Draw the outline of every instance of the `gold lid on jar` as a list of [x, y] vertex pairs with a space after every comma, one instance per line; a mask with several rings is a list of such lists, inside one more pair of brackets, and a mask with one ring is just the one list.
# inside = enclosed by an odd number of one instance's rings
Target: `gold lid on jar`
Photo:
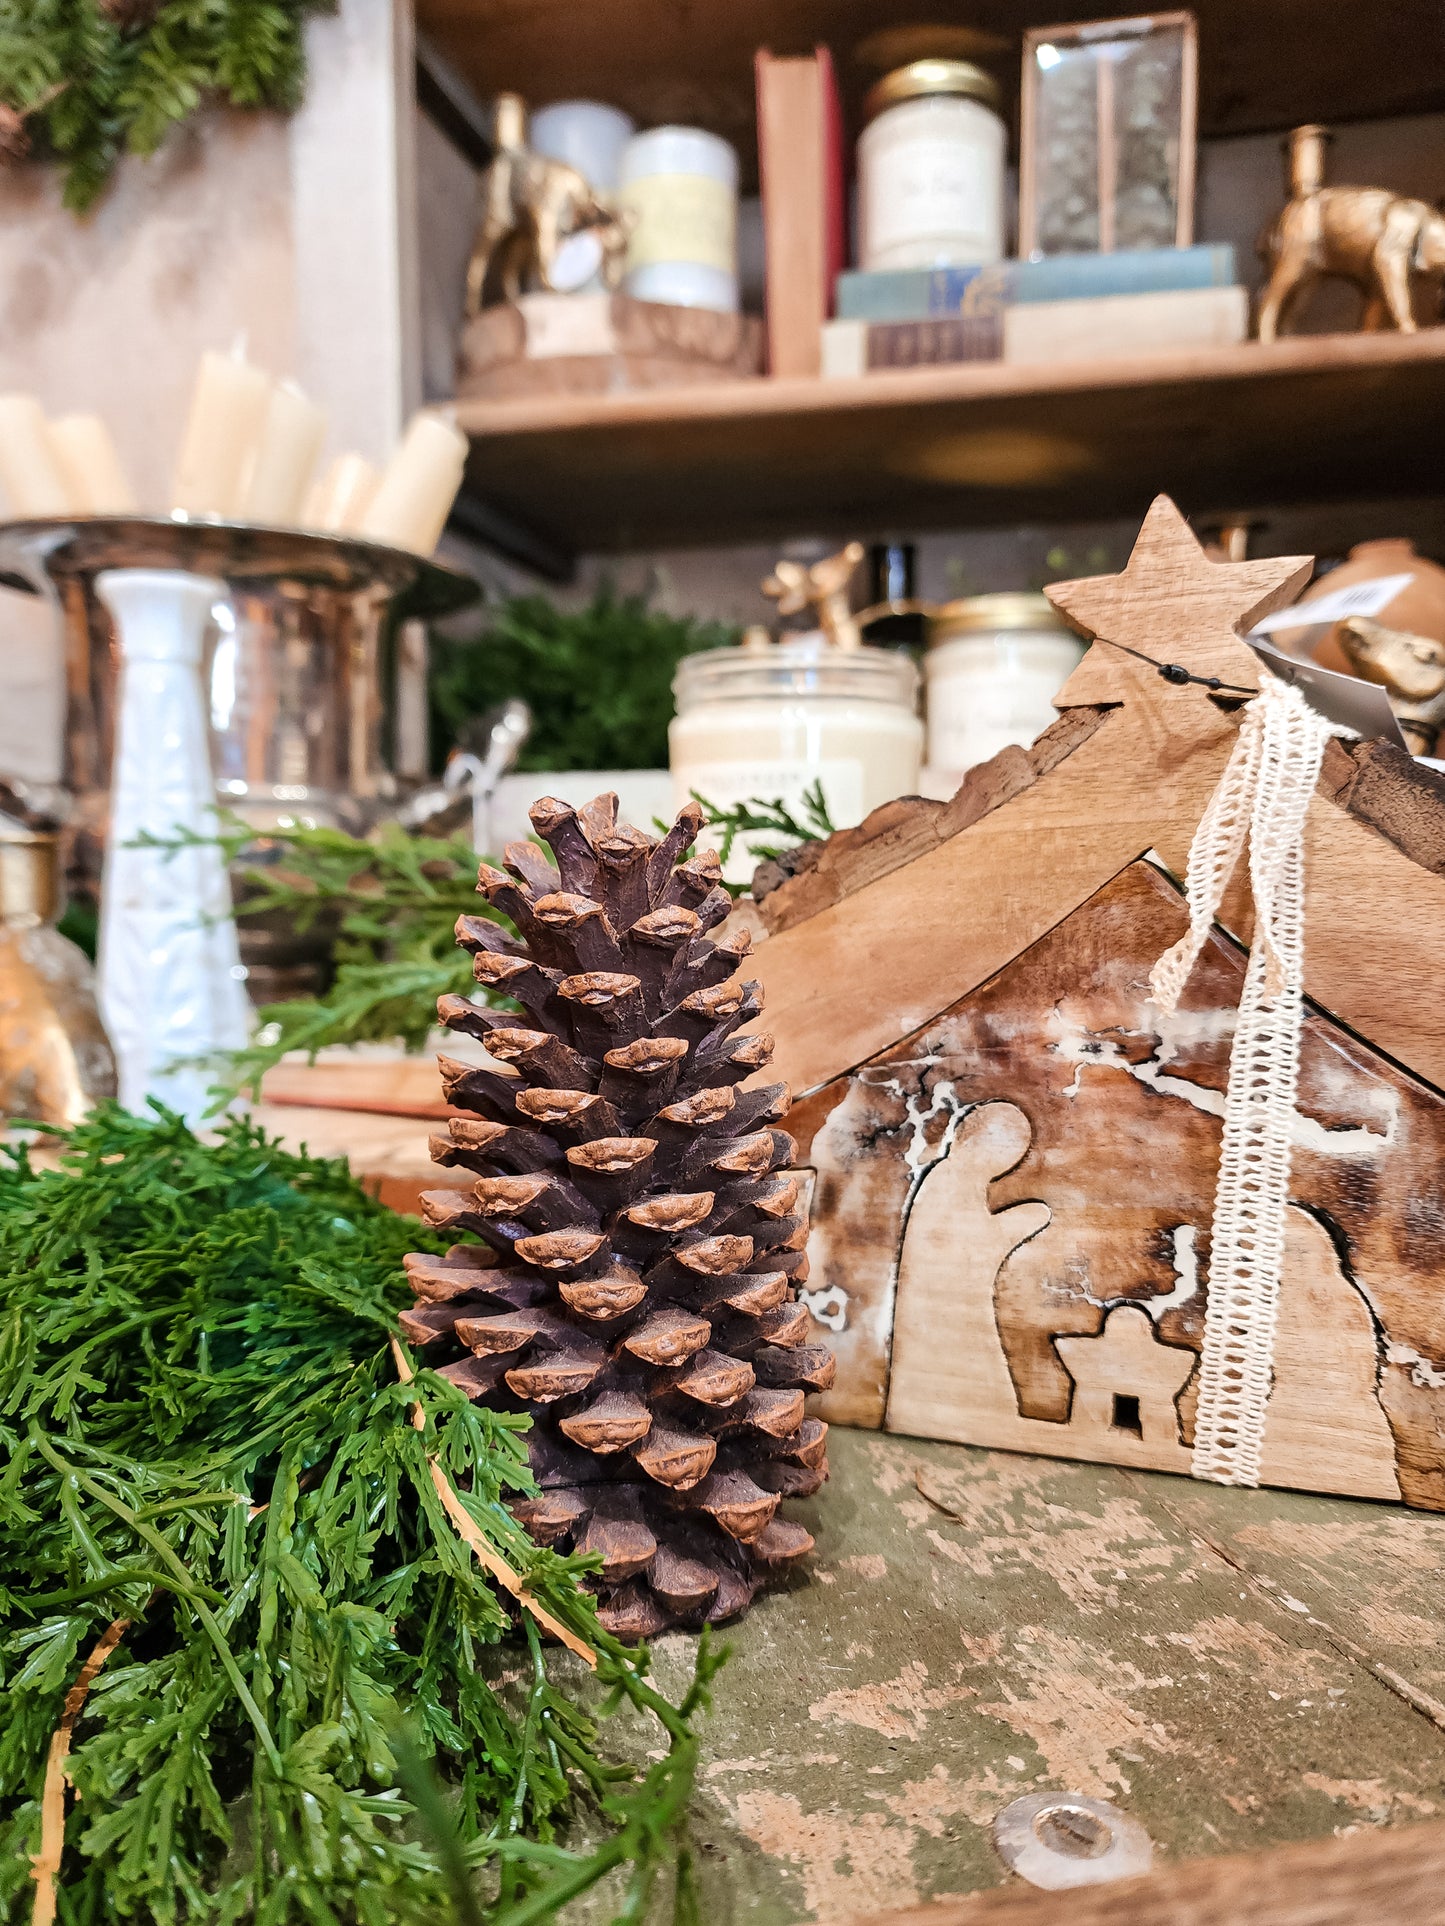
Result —
[[1012, 631], [1063, 633], [1074, 637], [1076, 633], [1041, 592], [1007, 591], [982, 594], [945, 603], [929, 616], [928, 646], [932, 648], [967, 634]]
[[990, 74], [970, 62], [956, 59], [924, 59], [912, 62], [887, 74], [872, 87], [864, 101], [864, 118], [869, 122], [890, 107], [916, 99], [934, 97], [952, 97], [973, 99], [998, 112], [1001, 99], [1000, 87]]

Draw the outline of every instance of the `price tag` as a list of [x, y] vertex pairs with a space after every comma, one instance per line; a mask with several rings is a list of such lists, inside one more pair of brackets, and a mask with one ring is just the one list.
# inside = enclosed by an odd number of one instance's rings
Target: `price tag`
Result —
[[1250, 638], [1282, 631], [1334, 623], [1351, 616], [1376, 617], [1415, 577], [1407, 572], [1348, 585], [1268, 615], [1250, 630]]

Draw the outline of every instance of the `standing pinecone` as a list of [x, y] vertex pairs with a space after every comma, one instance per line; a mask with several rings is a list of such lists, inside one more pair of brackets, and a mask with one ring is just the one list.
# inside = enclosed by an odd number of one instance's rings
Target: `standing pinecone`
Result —
[[520, 941], [483, 916], [458, 919], [458, 941], [473, 953], [477, 982], [524, 1005], [529, 1021], [452, 996], [440, 999], [441, 1021], [476, 1038], [512, 1073], [440, 1059], [445, 1097], [464, 1111], [432, 1145], [433, 1160], [477, 1172], [474, 1192], [427, 1192], [422, 1207], [430, 1224], [478, 1232], [486, 1243], [406, 1260], [419, 1305], [402, 1322], [412, 1341], [468, 1351], [441, 1371], [473, 1396], [533, 1417], [528, 1450], [541, 1493], [513, 1507], [538, 1542], [602, 1556], [600, 1618], [619, 1637], [644, 1638], [674, 1623], [724, 1619], [746, 1609], [759, 1585], [812, 1549], [807, 1531], [776, 1516], [782, 1497], [812, 1494], [826, 1477], [825, 1425], [804, 1415], [804, 1392], [830, 1384], [835, 1362], [827, 1347], [806, 1343], [811, 1319], [795, 1293], [807, 1270], [792, 1137], [773, 1127], [789, 1108], [787, 1085], [740, 1088], [771, 1057], [771, 1038], [734, 1034], [761, 1010], [759, 984], [730, 981], [750, 945], [746, 933], [707, 937], [732, 908], [713, 851], [678, 860], [696, 840], [702, 813], [690, 804], [661, 843], [617, 821], [610, 793], [579, 810], [549, 798], [533, 806], [530, 820], [558, 859], [555, 871], [531, 842], [508, 845], [505, 873], [483, 864], [478, 889], [518, 929]]

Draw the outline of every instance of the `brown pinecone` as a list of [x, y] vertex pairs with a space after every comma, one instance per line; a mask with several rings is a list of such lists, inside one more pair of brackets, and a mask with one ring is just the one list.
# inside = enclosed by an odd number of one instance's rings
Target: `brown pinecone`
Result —
[[524, 1005], [526, 1018], [444, 996], [442, 1022], [479, 1039], [514, 1075], [440, 1059], [446, 1099], [468, 1112], [431, 1144], [434, 1160], [477, 1172], [475, 1192], [431, 1191], [422, 1200], [430, 1224], [478, 1232], [487, 1242], [406, 1260], [418, 1304], [402, 1321], [411, 1340], [470, 1353], [439, 1368], [472, 1395], [533, 1417], [528, 1450], [541, 1493], [513, 1507], [538, 1542], [602, 1555], [600, 1617], [620, 1637], [646, 1637], [672, 1624], [724, 1619], [746, 1608], [759, 1585], [812, 1549], [808, 1532], [776, 1515], [783, 1497], [813, 1493], [826, 1476], [825, 1425], [804, 1415], [804, 1393], [832, 1382], [834, 1356], [808, 1339], [811, 1317], [796, 1295], [807, 1270], [792, 1137], [774, 1127], [789, 1107], [788, 1086], [741, 1087], [770, 1060], [771, 1038], [734, 1034], [761, 1010], [760, 986], [731, 980], [749, 945], [747, 934], [708, 937], [732, 908], [713, 851], [677, 861], [696, 839], [702, 813], [690, 804], [661, 843], [616, 821], [616, 796], [605, 794], [579, 811], [551, 798], [534, 805], [530, 820], [557, 857], [556, 871], [532, 843], [508, 845], [504, 872], [482, 865], [479, 891], [517, 927], [520, 941], [483, 916], [458, 919], [458, 941], [473, 952], [477, 982]]

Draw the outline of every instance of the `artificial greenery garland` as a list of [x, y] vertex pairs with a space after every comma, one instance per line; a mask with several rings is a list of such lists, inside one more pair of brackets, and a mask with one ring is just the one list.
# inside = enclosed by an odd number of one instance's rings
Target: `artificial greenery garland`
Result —
[[335, 0], [0, 0], [0, 163], [22, 159], [32, 146], [54, 153], [65, 169], [64, 202], [76, 212], [92, 206], [122, 153], [152, 154], [174, 125], [213, 100], [234, 106], [294, 110], [301, 100], [305, 78], [304, 24], [307, 14], [331, 11]]
[[[507, 1492], [532, 1489], [518, 1418], [473, 1405], [445, 1379], [411, 1368], [394, 1335], [402, 1253], [430, 1233], [372, 1201], [341, 1165], [291, 1155], [239, 1120], [206, 1145], [165, 1112], [141, 1120], [109, 1106], [65, 1138], [62, 1169], [33, 1169], [22, 1152], [0, 1153], [0, 1920], [60, 1918], [68, 1926], [446, 1926], [486, 1916], [492, 1926], [529, 1926], [604, 1878], [621, 1881], [620, 1919], [642, 1920], [666, 1879], [693, 1921], [682, 1831], [697, 1752], [692, 1722], [718, 1659], [701, 1643], [694, 1690], [675, 1706], [647, 1684], [644, 1659], [606, 1636], [577, 1580], [585, 1562], [535, 1548], [504, 1505]], [[661, 1747], [640, 1777], [600, 1756], [596, 1719], [622, 1700], [656, 1719]], [[550, 1677], [537, 1620], [592, 1649], [607, 1701]], [[69, 1727], [71, 1799], [54, 1764], [54, 1735]], [[579, 1811], [589, 1816], [580, 1848], [566, 1836]], [[519, 1613], [506, 1578], [531, 1602]]]

